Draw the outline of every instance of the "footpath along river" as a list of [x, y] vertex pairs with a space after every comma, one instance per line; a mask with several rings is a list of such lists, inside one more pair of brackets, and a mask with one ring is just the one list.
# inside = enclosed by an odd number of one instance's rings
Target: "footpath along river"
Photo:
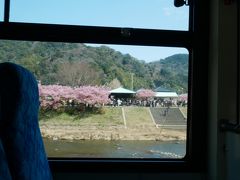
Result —
[[186, 151], [186, 141], [170, 141], [164, 142], [160, 141], [140, 140], [142, 141], [130, 140], [109, 141], [107, 140], [54, 140], [45, 138], [44, 142], [48, 157], [69, 157], [92, 158], [184, 158]]

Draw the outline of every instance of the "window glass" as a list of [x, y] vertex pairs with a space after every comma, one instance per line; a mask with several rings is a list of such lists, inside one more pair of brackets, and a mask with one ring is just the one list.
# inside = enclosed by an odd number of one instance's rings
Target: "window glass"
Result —
[[10, 41], [0, 40], [0, 62], [8, 61], [22, 65], [31, 71], [35, 76], [39, 83], [40, 101], [39, 122], [47, 153], [49, 157], [110, 158], [183, 158], [186, 153], [186, 144], [188, 92], [188, 51], [184, 48], [119, 45], [84, 44], [19, 41]]
[[4, 0], [0, 0], [0, 21], [3, 21], [4, 17]]
[[107, 0], [83, 0], [79, 1], [73, 0], [65, 0], [61, 1], [55, 0], [48, 1], [48, 0], [37, 1], [25, 0], [19, 1], [11, 1], [11, 13], [10, 20], [13, 22], [27, 22], [42, 23], [61, 24], [84, 25], [95, 26], [128, 27], [152, 29], [186, 30], [188, 30], [189, 8], [185, 6], [178, 8], [174, 8], [173, 1], [165, 0], [123, 0], [119, 1]]

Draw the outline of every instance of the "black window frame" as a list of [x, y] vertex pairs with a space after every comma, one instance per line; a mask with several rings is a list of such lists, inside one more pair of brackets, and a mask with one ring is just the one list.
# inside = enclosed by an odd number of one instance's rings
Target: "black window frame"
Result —
[[[189, 93], [187, 143], [186, 156], [182, 159], [105, 159], [92, 159], [73, 158], [69, 159], [59, 158], [49, 158], [50, 167], [53, 171], [66, 172], [82, 172], [91, 171], [110, 172], [133, 172], [142, 170], [145, 172], [200, 172], [205, 171], [206, 165], [206, 139], [207, 87], [207, 72], [208, 50], [208, 5], [200, 0], [188, 0], [190, 6], [189, 27], [189, 31], [163, 30], [149, 29], [127, 28], [87, 26], [69, 25], [26, 23], [9, 22], [10, 6], [10, 0], [5, 0], [4, 21], [0, 23], [0, 40], [16, 40], [33, 41], [56, 42], [109, 44], [130, 45], [160, 46], [173, 47], [183, 47], [189, 50]], [[204, 102], [202, 96], [206, 98]]]

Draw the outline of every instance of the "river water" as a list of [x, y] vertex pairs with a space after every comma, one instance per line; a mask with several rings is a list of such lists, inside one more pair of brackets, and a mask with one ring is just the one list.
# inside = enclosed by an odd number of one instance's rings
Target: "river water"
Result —
[[184, 158], [186, 151], [186, 142], [184, 141], [177, 142], [175, 141], [168, 142], [152, 141], [128, 141], [124, 140], [118, 141], [96, 140], [75, 140], [71, 141], [67, 140], [60, 140], [44, 139], [44, 142], [48, 157], [63, 157], [94, 158]]

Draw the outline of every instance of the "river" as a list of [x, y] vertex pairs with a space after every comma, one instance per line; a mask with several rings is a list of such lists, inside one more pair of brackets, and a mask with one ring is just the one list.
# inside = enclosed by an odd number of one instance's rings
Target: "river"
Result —
[[60, 140], [44, 139], [45, 148], [49, 157], [63, 157], [94, 158], [184, 158], [186, 151], [186, 141], [177, 141], [179, 142], [173, 141], [169, 142], [153, 141], [128, 141], [124, 140], [118, 141], [96, 140], [75, 140], [71, 141], [67, 140]]

